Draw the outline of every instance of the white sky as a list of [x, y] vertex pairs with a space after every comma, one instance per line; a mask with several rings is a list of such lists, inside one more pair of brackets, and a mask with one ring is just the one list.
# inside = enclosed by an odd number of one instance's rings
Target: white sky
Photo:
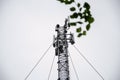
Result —
[[[68, 16], [69, 12], [68, 10], [69, 8], [60, 3], [55, 0], [4, 0], [0, 0], [0, 80], [24, 80], [25, 77], [41, 56], [53, 41], [52, 42], [54, 33], [55, 35], [54, 29], [56, 24], [64, 25], [64, 19]], [[87, 36], [85, 37], [79, 38], [81, 39], [75, 37], [76, 45], [80, 50], [103, 76], [106, 80], [120, 80], [120, 64], [119, 60], [120, 56], [120, 49], [119, 51], [120, 43], [120, 34], [119, 30], [120, 22], [120, 15], [119, 17], [120, 11], [119, 7], [120, 1], [118, 0], [79, 0], [83, 2], [87, 1], [91, 4], [91, 8], [93, 16], [95, 17], [95, 21], [92, 25], [92, 27]], [[75, 50], [71, 45], [70, 47], [70, 52], [74, 62], [77, 71], [79, 76], [80, 80], [102, 80], [94, 71]], [[47, 80], [48, 76], [48, 72], [49, 72], [52, 59], [54, 55], [54, 48], [52, 47], [45, 57], [28, 79], [29, 80]], [[54, 65], [50, 79], [53, 80], [57, 80], [57, 63], [56, 65], [57, 60], [56, 56], [56, 61], [55, 60]], [[73, 70], [70, 66], [71, 74], [71, 80], [77, 80]], [[74, 33], [74, 29], [71, 31]]]

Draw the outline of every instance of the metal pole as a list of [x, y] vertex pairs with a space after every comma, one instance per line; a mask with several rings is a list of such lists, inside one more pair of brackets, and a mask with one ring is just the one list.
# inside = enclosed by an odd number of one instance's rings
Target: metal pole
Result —
[[[72, 44], [74, 44], [73, 35], [71, 34], [67, 34], [67, 29], [68, 31], [67, 27], [68, 29], [68, 21], [66, 18], [65, 23], [65, 25], [63, 26], [59, 26], [58, 24], [56, 25], [57, 37], [55, 38], [54, 36], [54, 41], [53, 45], [55, 48], [55, 55], [58, 56], [58, 63], [57, 61], [58, 65], [58, 80], [70, 80], [69, 73], [69, 67], [68, 52], [68, 41]], [[67, 37], [68, 36], [70, 37]]]

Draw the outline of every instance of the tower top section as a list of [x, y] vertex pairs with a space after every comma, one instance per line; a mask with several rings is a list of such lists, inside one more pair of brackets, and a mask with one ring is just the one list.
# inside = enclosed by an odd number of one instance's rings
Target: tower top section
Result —
[[65, 19], [65, 24], [62, 26], [61, 27], [58, 23], [57, 26], [56, 24], [55, 31], [57, 31], [57, 33], [62, 33], [66, 34], [68, 29], [70, 28], [70, 25], [68, 23], [68, 19]]
[[63, 40], [61, 41], [66, 41], [68, 44], [68, 42], [72, 44], [76, 43], [75, 42], [74, 39], [74, 35], [72, 33], [68, 33], [69, 27], [70, 29], [69, 20], [67, 19], [65, 19], [65, 22], [63, 26], [61, 26], [58, 24], [56, 25], [55, 30], [57, 32], [57, 36], [56, 37], [54, 36], [53, 46], [56, 47], [58, 47], [57, 43], [59, 42], [57, 41]]

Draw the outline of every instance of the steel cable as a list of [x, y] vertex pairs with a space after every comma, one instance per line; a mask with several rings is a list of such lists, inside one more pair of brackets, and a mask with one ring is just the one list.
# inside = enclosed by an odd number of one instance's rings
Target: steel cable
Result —
[[72, 65], [73, 68], [76, 76], [77, 80], [80, 80], [78, 76], [77, 72], [74, 65], [72, 58], [69, 52], [68, 51], [69, 54]]
[[50, 80], [50, 77], [53, 66], [55, 58], [55, 54], [53, 58], [53, 59], [50, 70], [48, 77], [48, 80]]
[[52, 43], [44, 53], [40, 59], [39, 59], [35, 65], [28, 74], [25, 78], [24, 80], [27, 80], [29, 76], [30, 76], [33, 71], [41, 61], [48, 51], [52, 45]]
[[73, 45], [74, 47], [78, 52], [85, 60], [93, 69], [102, 79], [103, 80], [105, 80], [103, 77], [96, 69], [87, 59], [79, 50], [75, 45]]

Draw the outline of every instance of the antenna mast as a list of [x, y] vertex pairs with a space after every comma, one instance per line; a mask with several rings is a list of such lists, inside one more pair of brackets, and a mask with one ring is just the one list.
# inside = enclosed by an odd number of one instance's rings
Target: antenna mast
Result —
[[56, 37], [54, 36], [53, 46], [55, 47], [55, 55], [58, 56], [58, 63], [57, 61], [58, 65], [58, 80], [70, 80], [69, 73], [69, 63], [68, 56], [69, 58], [68, 53], [68, 43], [74, 44], [75, 42], [74, 41], [74, 37], [72, 33], [68, 34], [67, 33], [68, 28], [70, 27], [68, 23], [68, 19], [66, 19], [65, 22], [64, 26], [59, 26], [61, 25], [57, 24], [55, 30], [57, 32], [57, 36]]

